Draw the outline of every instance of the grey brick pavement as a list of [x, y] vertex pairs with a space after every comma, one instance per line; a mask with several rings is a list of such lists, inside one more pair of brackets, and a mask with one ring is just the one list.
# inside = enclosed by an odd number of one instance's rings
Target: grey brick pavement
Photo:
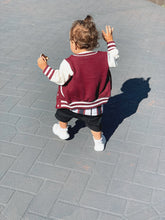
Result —
[[[87, 0], [82, 1], [72, 0], [68, 1], [64, 0], [30, 0], [26, 1], [14, 0], [0, 0], [0, 27], [1, 31], [0, 88], [0, 220], [7, 220], [156, 220], [165, 220], [165, 89], [164, 85], [165, 79], [164, 71], [165, 49], [165, 9], [149, 1], [141, 0], [137, 1]], [[73, 20], [85, 17], [87, 14], [91, 14], [94, 18], [100, 31], [107, 23], [115, 27], [114, 37], [120, 52], [120, 58], [118, 68], [112, 69], [113, 87], [111, 100], [105, 107], [104, 120], [104, 132], [108, 140], [105, 151], [101, 153], [94, 152], [92, 138], [88, 129], [84, 127], [78, 130], [78, 122], [72, 120], [70, 129], [73, 138], [69, 141], [62, 141], [52, 134], [51, 128], [55, 121], [54, 110], [57, 86], [46, 79], [38, 68], [36, 62], [39, 55], [42, 51], [50, 57], [50, 64], [54, 67], [58, 67], [62, 59], [70, 55], [68, 33]], [[106, 50], [106, 44], [100, 40], [100, 50]]]

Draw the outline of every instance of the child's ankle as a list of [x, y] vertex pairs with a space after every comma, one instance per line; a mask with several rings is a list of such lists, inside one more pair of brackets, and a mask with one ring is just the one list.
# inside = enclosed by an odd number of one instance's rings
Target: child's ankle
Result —
[[61, 129], [67, 129], [67, 123], [63, 122], [59, 122], [59, 125]]

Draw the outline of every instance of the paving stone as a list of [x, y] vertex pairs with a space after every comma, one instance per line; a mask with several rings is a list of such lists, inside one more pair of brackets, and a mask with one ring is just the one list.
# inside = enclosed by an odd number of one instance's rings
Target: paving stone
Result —
[[87, 174], [82, 173], [73, 171], [70, 175], [62, 191], [59, 196], [59, 199], [65, 201], [71, 202], [73, 204], [79, 204], [79, 201], [84, 190], [87, 184], [89, 177], [89, 175]]
[[2, 79], [0, 83], [0, 92], [2, 88], [7, 84], [8, 80], [4, 80]]
[[[78, 145], [76, 139], [76, 145], [75, 147], [75, 143], [74, 145], [75, 140], [72, 140], [66, 143], [65, 143], [63, 152], [67, 154], [77, 156], [82, 158], [91, 159], [97, 161], [113, 164], [114, 164], [117, 162], [119, 155], [119, 154], [110, 150], [106, 148], [105, 151], [98, 153], [94, 151], [93, 146], [89, 146], [84, 143], [85, 139], [86, 140], [82, 134], [79, 135], [76, 135], [79, 140], [80, 140], [80, 144]], [[90, 139], [89, 141], [93, 143], [92, 137], [86, 138]]]
[[150, 187], [154, 188], [156, 187], [158, 189], [165, 189], [165, 176], [157, 174], [158, 173], [151, 173], [143, 171], [136, 171], [134, 181], [135, 182], [139, 184], [140, 184]]
[[156, 135], [152, 134], [154, 135], [146, 134], [146, 139], [145, 144], [151, 146], [160, 148], [163, 146], [164, 140], [164, 138], [165, 137]]
[[141, 154], [141, 155], [138, 162], [138, 169], [145, 170], [151, 172], [156, 172], [158, 168], [159, 158], [160, 153], [160, 149], [144, 146], [142, 151]]
[[13, 194], [15, 192], [13, 190], [1, 187], [0, 188], [0, 196], [1, 194], [0, 199], [0, 203], [4, 204], [8, 203], [8, 202]]
[[0, 106], [0, 111], [5, 112], [5, 113], [10, 111], [18, 102], [19, 101], [19, 97], [17, 97], [7, 96], [6, 98]]
[[48, 218], [47, 217], [43, 217], [36, 214], [28, 213], [21, 219], [24, 220], [53, 220]]
[[154, 135], [165, 136], [165, 124], [159, 123], [153, 123], [149, 125], [148, 130], [147, 129], [148, 134], [152, 135], [153, 134]]
[[[83, 220], [96, 220], [98, 216], [98, 212], [96, 211], [85, 208], [80, 207], [65, 203], [59, 201], [58, 203], [57, 201], [53, 208], [50, 214], [50, 217], [54, 217], [58, 219], [69, 220], [78, 220], [76, 219]], [[65, 209], [65, 213], [64, 211]]]
[[61, 189], [61, 184], [55, 183], [48, 181], [46, 181], [35, 198], [33, 200], [29, 208], [30, 213], [31, 212], [40, 214], [44, 216], [47, 216], [52, 206], [57, 198], [58, 195]]
[[146, 114], [137, 113], [136, 116], [132, 121], [131, 126], [130, 126], [133, 131], [146, 132], [146, 131], [148, 127], [148, 126], [151, 116], [145, 115]]
[[19, 155], [19, 154], [22, 150], [24, 147], [25, 146], [15, 144], [8, 142], [6, 142], [0, 141], [0, 154], [6, 154], [10, 156], [15, 156]]
[[[43, 93], [42, 91], [42, 93], [38, 98], [39, 100], [44, 101], [51, 101], [49, 102], [53, 101], [52, 102], [54, 101], [55, 103], [56, 98], [57, 88], [53, 86], [53, 88], [48, 87], [45, 93], [45, 89]], [[47, 78], [46, 81], [47, 83]], [[48, 82], [49, 84], [49, 81]]]
[[111, 184], [109, 188], [108, 193], [115, 195], [125, 197], [123, 198], [133, 199], [137, 201], [138, 200], [144, 202], [149, 202], [151, 201], [152, 193], [152, 189], [142, 186], [140, 186], [136, 184], [120, 181], [116, 180], [112, 180]]
[[159, 162], [158, 173], [164, 175], [165, 175], [165, 161], [161, 161]]
[[91, 178], [90, 180], [87, 188], [90, 190], [98, 191], [99, 192], [106, 193], [107, 189], [109, 185], [109, 180], [110, 182], [109, 178], [105, 177], [106, 176], [101, 177], [100, 175], [94, 174]]
[[52, 127], [44, 126], [46, 125], [41, 125], [41, 128], [40, 126], [36, 133], [36, 135], [37, 135], [50, 138], [52, 139], [53, 138], [60, 140], [57, 136], [54, 135], [52, 131]]
[[95, 166], [95, 162], [87, 159], [83, 159], [81, 158], [75, 157], [68, 155], [63, 154], [57, 159], [56, 164], [57, 166], [61, 166], [61, 167], [73, 169], [78, 171], [82, 171], [88, 173], [92, 173], [93, 170]]
[[25, 82], [19, 85], [19, 89], [29, 91], [38, 92], [42, 92], [45, 88], [45, 86], [36, 84], [37, 83], [27, 83]]
[[46, 101], [36, 100], [32, 105], [33, 108], [40, 109], [48, 111], [55, 111], [55, 103], [48, 102]]
[[16, 125], [17, 129], [21, 132], [32, 134], [35, 134], [36, 133], [40, 126], [40, 124], [39, 120], [33, 118], [27, 117], [21, 117], [19, 121], [18, 121]]
[[130, 200], [128, 200], [126, 208], [125, 213], [126, 216], [130, 216], [137, 213], [137, 212], [142, 211], [145, 209], [146, 209], [150, 206], [148, 204], [141, 202]]
[[138, 144], [139, 142], [139, 144], [143, 144], [146, 143], [146, 135], [144, 133], [136, 132], [131, 130], [130, 132], [129, 130], [129, 132], [126, 139], [127, 141], [134, 142]]
[[130, 122], [128, 121], [126, 121], [121, 124], [119, 126], [115, 131], [112, 137], [112, 138], [116, 139], [125, 140], [130, 126]]
[[160, 161], [161, 161], [165, 160], [165, 148], [162, 148], [160, 152]]
[[[91, 149], [86, 149], [91, 147], [93, 152], [93, 144], [94, 146], [93, 142], [92, 137], [88, 135], [83, 133], [84, 134], [80, 133], [82, 134], [78, 133], [76, 133], [73, 139], [69, 140], [70, 141], [65, 142], [65, 147], [64, 152], [71, 154], [73, 153], [74, 155], [74, 147], [75, 149], [75, 155], [78, 150], [80, 153], [80, 157], [81, 155], [81, 151], [83, 152], [87, 151], [91, 151]], [[87, 141], [91, 142], [87, 144]]]
[[12, 88], [2, 87], [4, 88], [0, 89], [0, 94], [4, 94], [9, 96], [22, 97], [26, 94], [26, 91], [24, 90]]
[[0, 95], [0, 103], [4, 103], [2, 102], [5, 100], [7, 96], [5, 95]]
[[29, 205], [33, 197], [34, 196], [21, 192], [15, 192], [2, 214], [8, 219], [19, 220], [22, 216]]
[[155, 210], [160, 214], [158, 215], [165, 215], [165, 202], [163, 201], [159, 202], [158, 203], [154, 205]]
[[18, 105], [15, 105], [16, 104], [15, 102], [14, 106], [11, 110], [11, 107], [9, 108], [11, 113], [21, 116], [36, 118], [38, 119], [42, 113], [42, 111], [40, 110], [33, 109], [30, 107]]
[[45, 124], [44, 125], [52, 127], [55, 122], [57, 121], [55, 117], [54, 113], [46, 111], [44, 111], [40, 117], [39, 119], [41, 123]]
[[59, 167], [56, 167], [51, 165], [40, 163], [36, 163], [33, 167], [30, 172], [30, 175], [36, 176], [38, 177], [47, 179], [59, 182], [65, 182], [67, 178], [69, 175], [70, 171], [68, 169], [64, 169]]
[[159, 114], [154, 114], [155, 112], [153, 114], [153, 116], [150, 122], [151, 124], [154, 123], [152, 124], [159, 123], [163, 125], [164, 125], [164, 120], [165, 122], [164, 118], [165, 120], [164, 111], [160, 111], [159, 109]]
[[100, 218], [97, 220], [111, 220], [109, 219], [114, 220], [122, 220], [122, 218], [121, 217], [110, 214], [102, 214]]
[[10, 169], [11, 170], [24, 173], [27, 173], [32, 166], [35, 161], [40, 153], [41, 151], [38, 149], [27, 147], [29, 148], [24, 148], [24, 149], [21, 153], [17, 158], [13, 164]]
[[21, 99], [20, 100], [19, 104], [24, 106], [28, 106], [28, 107], [32, 106], [32, 105], [40, 95], [41, 93], [38, 92], [28, 91], [25, 96]]
[[14, 158], [3, 155], [0, 155], [0, 180], [3, 176], [11, 166], [14, 161]]
[[142, 144], [132, 143], [134, 142], [129, 142], [118, 140], [110, 140], [110, 144], [111, 146], [110, 148], [111, 150], [119, 152], [132, 154], [136, 156], [137, 154], [137, 156], [140, 155], [142, 147]]
[[45, 138], [33, 135], [25, 134], [21, 134], [17, 133], [15, 137], [12, 140], [13, 143], [24, 144], [22, 145], [32, 146], [40, 148], [43, 148], [47, 142], [47, 138], [46, 140]]
[[125, 155], [123, 153], [120, 157], [117, 165], [113, 175], [113, 178], [116, 178], [122, 180], [131, 181], [133, 179], [137, 165], [137, 157], [129, 155]]
[[42, 180], [38, 178], [29, 176], [22, 174], [20, 174], [12, 172], [7, 172], [7, 173], [1, 181], [0, 184], [3, 186], [9, 187], [13, 189], [29, 192], [33, 193], [37, 193], [42, 183]]
[[58, 158], [63, 149], [64, 144], [65, 143], [57, 140], [50, 140], [46, 145], [38, 159], [41, 162], [51, 164], [53, 164], [51, 165], [55, 164], [56, 159]]
[[18, 86], [19, 88], [19, 83], [20, 85], [23, 81], [25, 77], [26, 76], [22, 75], [24, 76], [20, 75], [15, 74], [13, 78], [11, 79], [13, 80], [8, 81], [8, 82], [5, 86], [6, 88], [19, 89]]
[[0, 124], [0, 140], [9, 141], [15, 136], [17, 131], [16, 130], [15, 126], [7, 124], [1, 123]]
[[112, 212], [118, 214], [123, 214], [126, 206], [126, 201], [127, 200], [112, 196], [110, 196], [105, 194], [92, 191], [85, 191], [81, 199], [80, 204], [83, 205], [87, 206], [91, 208], [95, 208], [95, 209], [104, 211], [105, 212]]
[[101, 154], [98, 154], [99, 161], [111, 164], [116, 164], [120, 155], [119, 153], [112, 151], [110, 150], [112, 149], [107, 149], [106, 147], [105, 151], [101, 152], [99, 153]]
[[[50, 84], [49, 80], [43, 75], [45, 74], [40, 73], [42, 74], [38, 74], [38, 71], [34, 73], [32, 78], [31, 75], [27, 76], [26, 75], [25, 81], [26, 83], [35, 84], [33, 83], [44, 85], [47, 83], [47, 85], [51, 86], [50, 85]], [[48, 87], [46, 90], [47, 92], [49, 90], [50, 91]], [[35, 70], [37, 68], [36, 66]], [[42, 93], [43, 95], [43, 90]], [[45, 93], [45, 90], [44, 91]]]
[[0, 119], [1, 123], [8, 123], [13, 125], [17, 123], [16, 122], [19, 120], [19, 116], [17, 116], [7, 113], [0, 113]]
[[0, 216], [1, 218], [1, 214], [5, 207], [2, 205], [0, 205]]
[[137, 220], [141, 219], [142, 220], [150, 219], [154, 219], [158, 217], [159, 217], [159, 216], [155, 210], [153, 208], [149, 207], [150, 208], [144, 209], [134, 214], [127, 217], [128, 220], [133, 220], [131, 219]]
[[97, 163], [96, 167], [93, 174], [90, 179], [87, 187], [88, 189], [100, 192], [106, 193], [110, 182], [112, 180], [112, 176], [114, 168], [114, 166], [112, 165], [107, 164], [103, 163]]
[[154, 203], [156, 203], [165, 201], [165, 190], [161, 190], [155, 189], [153, 191], [152, 199], [152, 203], [156, 204]]

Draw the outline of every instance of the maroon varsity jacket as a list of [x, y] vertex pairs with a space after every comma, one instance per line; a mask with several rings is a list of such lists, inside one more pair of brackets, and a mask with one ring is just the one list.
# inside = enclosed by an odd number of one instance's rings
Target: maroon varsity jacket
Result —
[[56, 106], [57, 109], [62, 108], [66, 108], [71, 110], [76, 109], [88, 109], [98, 107], [107, 102], [111, 94], [111, 83], [110, 81], [111, 77], [109, 68], [108, 63], [107, 52], [97, 51], [99, 52], [91, 52], [83, 54], [78, 54], [72, 55], [65, 60], [69, 63], [74, 74], [63, 86], [59, 86], [57, 95]]

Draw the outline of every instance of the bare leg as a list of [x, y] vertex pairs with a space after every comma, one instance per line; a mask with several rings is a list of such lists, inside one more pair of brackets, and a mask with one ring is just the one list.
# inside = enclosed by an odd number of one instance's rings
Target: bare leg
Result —
[[59, 121], [59, 123], [60, 127], [64, 129], [67, 128], [68, 124], [67, 122], [63, 122]]
[[91, 130], [91, 132], [95, 140], [100, 140], [102, 136], [102, 132], [100, 131], [98, 132]]

